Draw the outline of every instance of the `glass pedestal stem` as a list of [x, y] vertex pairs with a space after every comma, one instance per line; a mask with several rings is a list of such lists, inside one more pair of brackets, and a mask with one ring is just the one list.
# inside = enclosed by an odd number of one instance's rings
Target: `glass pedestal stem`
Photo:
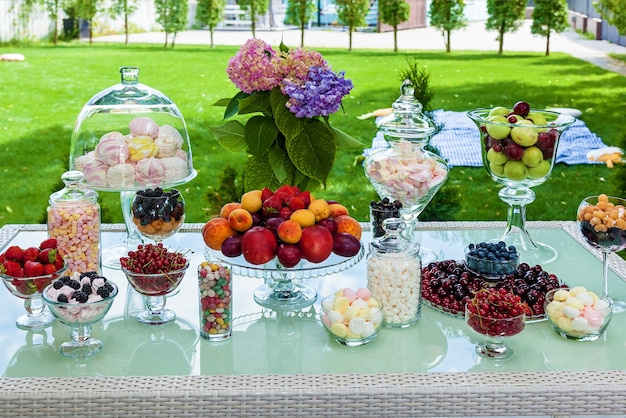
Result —
[[508, 245], [514, 245], [522, 260], [530, 265], [545, 264], [556, 260], [558, 254], [555, 249], [545, 244], [533, 241], [525, 226], [526, 222], [526, 206], [535, 201], [535, 195], [534, 191], [528, 188], [519, 189], [507, 187], [500, 190], [499, 195], [500, 199], [508, 205], [506, 230], [500, 239]]
[[403, 236], [411, 242], [417, 242], [420, 246], [419, 252], [421, 259], [423, 265], [427, 265], [432, 262], [437, 261], [438, 257], [434, 250], [424, 246], [420, 243], [416, 235], [416, 229], [418, 222], [418, 216], [421, 211], [417, 212], [406, 210], [401, 210], [401, 218], [406, 222], [407, 226], [402, 232]]

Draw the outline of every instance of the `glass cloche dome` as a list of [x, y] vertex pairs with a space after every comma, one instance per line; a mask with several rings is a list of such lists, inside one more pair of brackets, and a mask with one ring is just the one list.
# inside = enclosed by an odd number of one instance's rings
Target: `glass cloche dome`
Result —
[[71, 139], [70, 169], [84, 172], [84, 183], [94, 189], [107, 191], [127, 191], [159, 186], [165, 188], [183, 184], [194, 178], [197, 174], [193, 167], [191, 147], [184, 118], [175, 104], [165, 94], [138, 82], [139, 67], [121, 67], [121, 82], [93, 96], [82, 109], [75, 124]]

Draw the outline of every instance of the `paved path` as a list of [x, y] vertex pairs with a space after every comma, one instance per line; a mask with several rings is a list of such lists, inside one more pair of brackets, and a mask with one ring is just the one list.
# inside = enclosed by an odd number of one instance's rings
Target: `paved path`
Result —
[[[606, 69], [626, 76], [626, 63], [609, 57], [607, 53], [626, 54], [626, 47], [604, 41], [586, 40], [572, 29], [560, 34], [551, 34], [550, 52], [565, 52]], [[465, 28], [452, 32], [451, 46], [453, 50], [478, 50], [495, 52], [499, 49], [495, 31], [485, 31], [484, 21], [472, 22]], [[421, 28], [398, 31], [398, 47], [400, 52], [415, 50], [446, 50], [442, 35], [435, 27]], [[525, 51], [544, 52], [546, 47], [546, 38], [530, 33], [531, 20], [526, 20], [517, 32], [504, 34], [504, 53], [515, 51]], [[316, 28], [305, 31], [304, 43], [306, 47], [317, 48], [348, 48], [349, 39], [347, 31], [339, 29], [328, 29]], [[393, 49], [393, 33], [354, 32], [352, 43], [353, 49]], [[294, 29], [256, 30], [256, 36], [276, 47], [282, 40], [288, 47], [296, 47], [300, 45], [300, 31]], [[214, 45], [240, 45], [253, 36], [249, 29], [230, 29], [214, 31]], [[177, 34], [176, 44], [210, 44], [210, 32], [203, 30], [190, 30]], [[164, 43], [165, 35], [161, 32], [130, 34], [130, 43]], [[95, 42], [124, 42], [124, 35], [114, 35], [95, 38]]]

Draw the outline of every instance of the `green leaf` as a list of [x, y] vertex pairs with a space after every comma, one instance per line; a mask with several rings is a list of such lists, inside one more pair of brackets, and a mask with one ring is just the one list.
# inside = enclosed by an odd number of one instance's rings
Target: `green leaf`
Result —
[[334, 132], [335, 130], [337, 142], [337, 146], [341, 148], [361, 148], [365, 146], [365, 145], [355, 138], [348, 134], [338, 129], [333, 127]]
[[307, 122], [299, 135], [286, 138], [286, 148], [290, 158], [297, 170], [317, 181], [324, 185], [333, 165], [336, 151], [336, 141], [334, 136], [320, 120], [316, 119], [307, 119]]
[[246, 97], [239, 100], [239, 113], [240, 115], [252, 113], [259, 112], [263, 113], [264, 115], [271, 116], [271, 112], [270, 101], [268, 92], [256, 92], [256, 93], [249, 95]]
[[286, 138], [298, 136], [302, 131], [308, 119], [297, 118], [285, 105], [288, 99], [284, 96], [277, 87], [270, 92], [270, 101], [275, 121], [278, 128], [284, 135]]
[[281, 183], [296, 184], [293, 183], [294, 177], [294, 173], [297, 173], [288, 155], [284, 150], [277, 146], [273, 146], [268, 152], [269, 162], [276, 178]]
[[218, 100], [211, 106], [220, 106], [224, 107], [228, 105], [231, 102], [232, 98], [222, 98]]
[[278, 129], [275, 124], [273, 118], [258, 115], [250, 118], [247, 122], [244, 130], [245, 140], [248, 146], [249, 151], [252, 155], [261, 156], [267, 152], [275, 141], [278, 133]]
[[273, 171], [270, 165], [268, 155], [266, 154], [260, 157], [256, 157], [252, 156], [248, 162], [247, 168], [244, 174], [244, 186], [245, 190], [253, 190], [257, 189], [260, 190], [267, 187], [273, 190], [279, 187], [280, 183], [275, 176]]
[[247, 146], [244, 135], [244, 126], [239, 121], [231, 120], [217, 127], [211, 127], [210, 129], [216, 138], [219, 144], [227, 150], [233, 152], [246, 151]]
[[249, 94], [240, 91], [234, 96], [230, 100], [227, 105], [224, 116], [224, 119], [227, 119], [238, 114], [239, 108], [239, 101], [249, 96]]
[[284, 53], [288, 53], [289, 52], [289, 48], [284, 44], [282, 40], [281, 41], [279, 45], [279, 51]]

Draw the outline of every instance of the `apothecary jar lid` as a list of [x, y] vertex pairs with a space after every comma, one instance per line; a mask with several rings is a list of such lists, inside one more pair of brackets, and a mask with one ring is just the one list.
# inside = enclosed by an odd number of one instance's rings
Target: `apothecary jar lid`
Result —
[[184, 118], [174, 102], [161, 92], [138, 82], [139, 67], [120, 67], [121, 82], [94, 95], [83, 107], [76, 121], [71, 139], [70, 169], [84, 172], [84, 184], [97, 190], [119, 191], [134, 190], [155, 186], [170, 187], [186, 183], [195, 177], [197, 173], [193, 168], [191, 146]]
[[393, 112], [389, 119], [380, 125], [379, 129], [383, 134], [386, 141], [397, 141], [402, 140], [427, 144], [436, 131], [436, 126], [432, 120], [422, 113], [422, 105], [416, 98], [414, 94], [416, 88], [410, 80], [405, 80], [402, 84], [400, 89], [401, 93], [399, 97], [392, 105]]

